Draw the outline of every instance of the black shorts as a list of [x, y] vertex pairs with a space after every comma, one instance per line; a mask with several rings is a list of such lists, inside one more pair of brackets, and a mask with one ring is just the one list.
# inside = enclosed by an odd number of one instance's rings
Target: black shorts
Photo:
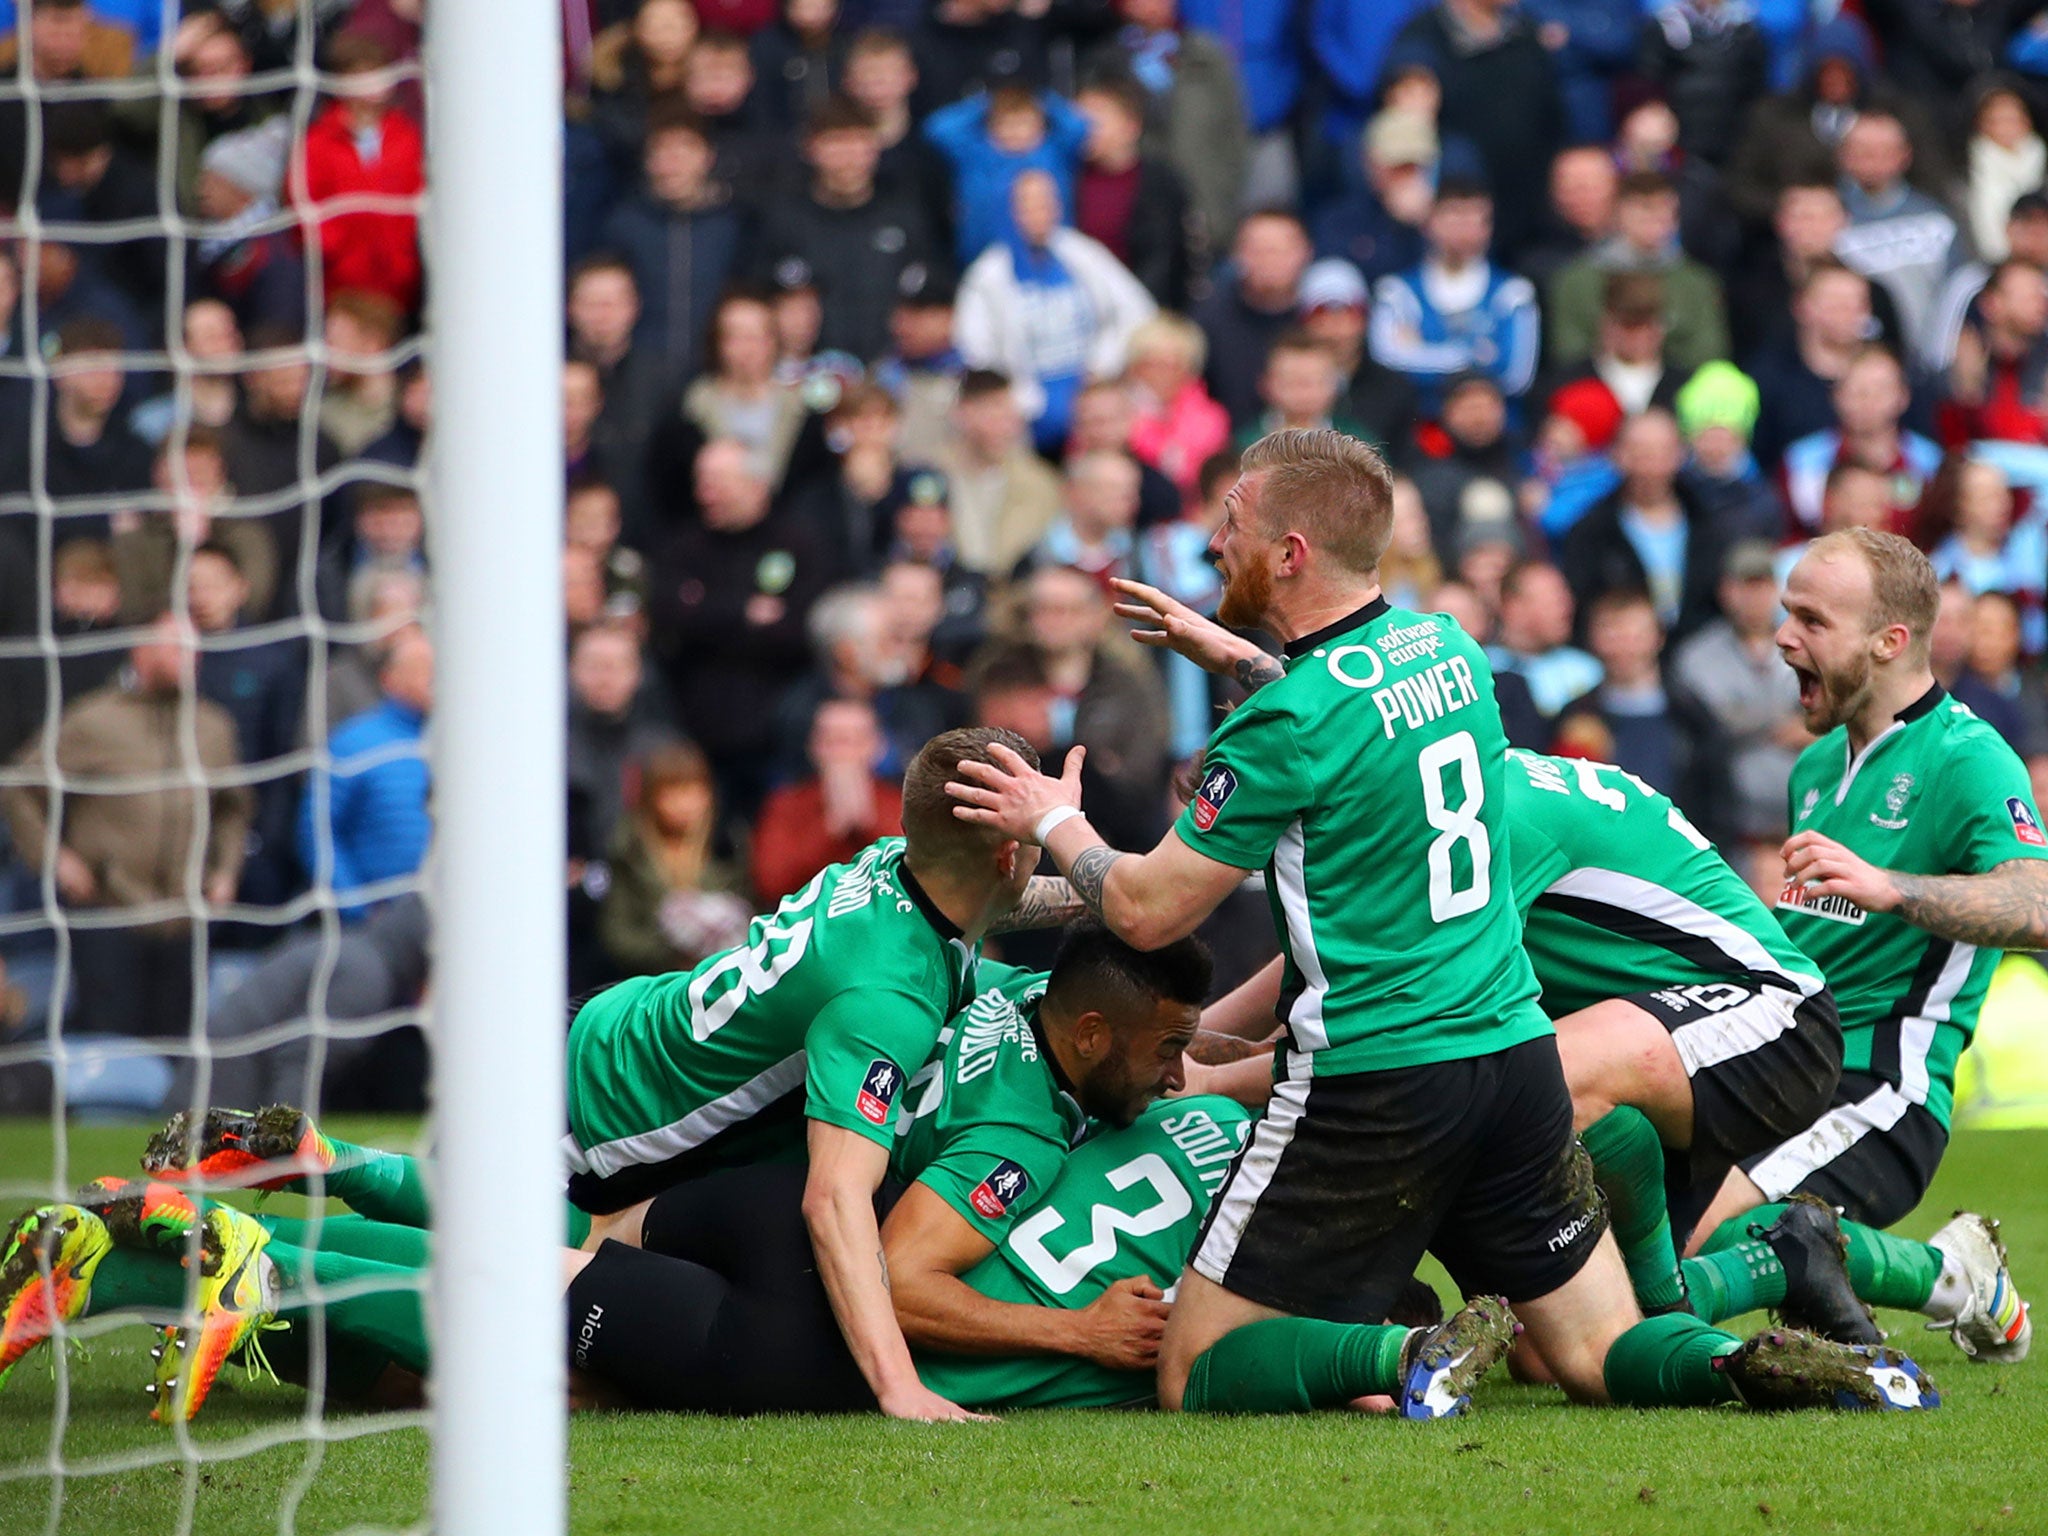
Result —
[[1738, 1164], [1769, 1200], [1778, 1201], [1793, 1193], [1810, 1193], [1841, 1209], [1849, 1219], [1878, 1229], [1889, 1228], [1917, 1207], [1931, 1183], [1947, 1144], [1948, 1132], [1924, 1106], [1908, 1102], [1893, 1085], [1866, 1071], [1843, 1071], [1829, 1110], [1799, 1134]]
[[1273, 1100], [1231, 1169], [1194, 1248], [1193, 1269], [1239, 1296], [1296, 1315], [1340, 1321], [1380, 1322], [1426, 1251], [1434, 1251], [1466, 1294], [1499, 1293], [1516, 1302], [1541, 1298], [1575, 1277], [1606, 1226], [1606, 1212], [1572, 1128], [1572, 1107], [1553, 1036], [1488, 1055], [1403, 1069], [1309, 1078], [1308, 1059], [1281, 1051]]
[[1694, 1127], [1688, 1176], [1693, 1182], [1718, 1184], [1730, 1166], [1786, 1141], [1813, 1124], [1830, 1106], [1842, 1068], [1843, 1044], [1836, 1004], [1826, 988], [1805, 999], [1788, 989], [1729, 981], [1658, 989], [1622, 999], [1657, 1018], [1670, 1035], [1692, 1084]]

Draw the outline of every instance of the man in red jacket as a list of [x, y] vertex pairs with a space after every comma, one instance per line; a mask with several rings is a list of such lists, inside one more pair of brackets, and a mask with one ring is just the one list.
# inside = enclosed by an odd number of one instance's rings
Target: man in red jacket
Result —
[[388, 198], [416, 199], [424, 187], [423, 138], [419, 125], [394, 106], [389, 52], [381, 42], [346, 32], [335, 39], [329, 51], [329, 70], [339, 78], [334, 98], [309, 127], [293, 180], [294, 201], [314, 210], [325, 294], [360, 288], [387, 296], [409, 317], [419, 310], [422, 284], [416, 205], [385, 211], [321, 212], [323, 203], [368, 193]]

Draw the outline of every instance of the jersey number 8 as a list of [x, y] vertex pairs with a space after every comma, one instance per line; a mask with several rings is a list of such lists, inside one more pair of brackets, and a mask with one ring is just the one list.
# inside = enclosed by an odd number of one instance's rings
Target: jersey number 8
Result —
[[[1490, 837], [1479, 815], [1483, 804], [1484, 784], [1475, 743], [1470, 733], [1462, 731], [1427, 745], [1416, 757], [1421, 775], [1426, 821], [1440, 833], [1427, 848], [1431, 919], [1438, 924], [1482, 910], [1490, 899]], [[1466, 843], [1471, 861], [1471, 883], [1462, 889], [1457, 886], [1452, 857], [1454, 846]], [[1446, 769], [1455, 767], [1459, 783], [1459, 802], [1454, 810], [1446, 799]]]

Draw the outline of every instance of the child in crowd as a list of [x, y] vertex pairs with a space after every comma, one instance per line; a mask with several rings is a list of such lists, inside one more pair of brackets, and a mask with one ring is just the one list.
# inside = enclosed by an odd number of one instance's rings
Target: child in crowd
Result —
[[1053, 177], [1063, 209], [1073, 207], [1075, 179], [1089, 131], [1088, 119], [1074, 106], [1050, 91], [1036, 95], [1019, 87], [1003, 87], [991, 93], [971, 97], [934, 112], [925, 122], [925, 136], [953, 166], [956, 185], [957, 257], [963, 269], [992, 243], [1012, 233], [1011, 188], [1017, 177], [1027, 170], [1043, 170]]

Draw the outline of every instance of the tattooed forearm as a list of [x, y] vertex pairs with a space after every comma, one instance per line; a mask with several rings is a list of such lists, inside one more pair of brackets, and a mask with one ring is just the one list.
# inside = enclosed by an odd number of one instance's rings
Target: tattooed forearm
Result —
[[1899, 894], [1896, 914], [1937, 936], [1981, 947], [2028, 951], [2048, 949], [2048, 861], [2012, 860], [1982, 874], [1935, 877], [1894, 874], [1891, 881]]
[[990, 925], [987, 932], [992, 935], [1057, 927], [1083, 915], [1088, 909], [1067, 879], [1055, 876], [1036, 876], [1030, 880], [1016, 907]]
[[1240, 659], [1235, 663], [1234, 672], [1237, 681], [1249, 691], [1253, 691], [1284, 676], [1284, 668], [1278, 660], [1263, 652], [1252, 657]]
[[1068, 877], [1073, 890], [1090, 911], [1106, 920], [1104, 908], [1104, 889], [1109, 871], [1117, 861], [1127, 856], [1124, 852], [1103, 846], [1095, 846], [1084, 851], [1073, 861]]
[[1194, 1036], [1185, 1051], [1189, 1059], [1206, 1066], [1220, 1066], [1257, 1056], [1271, 1057], [1274, 1047], [1270, 1042], [1258, 1042], [1200, 1029]]

